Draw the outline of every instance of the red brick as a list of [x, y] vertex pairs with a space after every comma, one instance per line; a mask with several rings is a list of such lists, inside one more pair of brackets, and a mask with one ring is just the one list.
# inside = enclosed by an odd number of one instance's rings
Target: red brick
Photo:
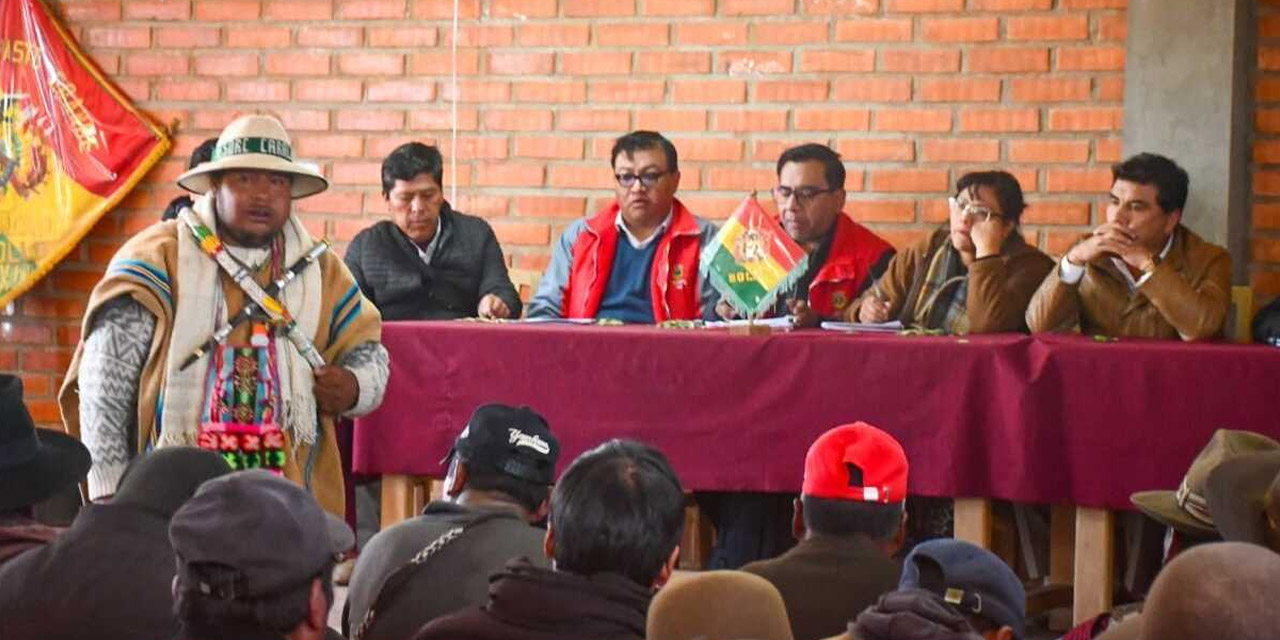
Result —
[[[448, 109], [418, 109], [410, 112], [410, 127], [415, 130], [438, 131], [447, 131], [451, 129], [454, 121], [452, 111]], [[477, 109], [458, 109], [457, 116], [457, 127], [464, 131], [474, 131], [479, 129], [479, 119]]]
[[584, 143], [582, 139], [578, 138], [548, 137], [529, 137], [521, 136], [514, 139], [516, 157], [547, 159], [582, 159], [584, 155]]
[[478, 164], [475, 182], [476, 186], [503, 187], [537, 187], [542, 186], [546, 167], [544, 163], [512, 162], [491, 163], [487, 162]]
[[[23, 390], [24, 398], [36, 398], [54, 395], [57, 389], [50, 380], [50, 376], [28, 374], [22, 376]], [[48, 327], [33, 326], [29, 327], [37, 332], [46, 332], [52, 337], [52, 330]], [[25, 327], [19, 326], [14, 328], [22, 331]], [[0, 332], [0, 336], [5, 335]]]
[[[1265, 15], [1258, 18], [1258, 35], [1260, 39], [1271, 39], [1280, 38], [1280, 16], [1274, 15]], [[1122, 15], [1118, 16], [1108, 16], [1106, 18], [1125, 17]], [[1100, 26], [1103, 21], [1100, 19]]]
[[947, 170], [923, 169], [879, 169], [870, 172], [870, 190], [877, 192], [946, 192], [949, 186]]
[[712, 22], [678, 23], [675, 27], [675, 43], [683, 45], [708, 45], [713, 46], [746, 45], [748, 37], [748, 24], [737, 22], [714, 21]]
[[753, 102], [806, 102], [823, 101], [827, 99], [829, 92], [828, 83], [824, 80], [780, 80], [778, 81], [761, 81], [754, 84], [754, 95]]
[[346, 52], [338, 55], [338, 69], [341, 73], [356, 76], [400, 75], [404, 73], [405, 65], [405, 55], [396, 53], [380, 53]]
[[905, 102], [911, 99], [912, 92], [910, 79], [904, 78], [896, 79], [872, 77], [868, 78], [841, 79], [836, 81], [833, 90], [833, 99], [838, 102]]
[[88, 52], [93, 62], [100, 70], [109, 75], [119, 74], [121, 66], [120, 63], [121, 55], [100, 50]]
[[958, 12], [963, 11], [964, 0], [887, 0], [886, 12], [891, 13]]
[[[713, 113], [713, 131], [751, 132], [782, 131], [787, 129], [787, 110], [722, 111]], [[809, 119], [820, 120], [816, 114]], [[869, 118], [865, 110], [860, 113]], [[862, 129], [866, 129], [865, 117]]]
[[220, 91], [218, 82], [211, 80], [170, 80], [157, 84], [157, 99], [163, 101], [194, 101], [213, 102], [218, 100]]
[[554, 69], [555, 60], [554, 53], [511, 52], [497, 52], [488, 54], [488, 72], [497, 75], [549, 75]]
[[1049, 71], [1049, 51], [1044, 48], [1021, 48], [1015, 49], [1001, 48], [999, 49], [990, 49], [972, 50], [968, 52], [968, 71], [973, 72], [1008, 73], [1043, 71]]
[[[410, 54], [410, 75], [445, 76], [451, 76], [453, 69], [454, 61], [452, 51], [435, 51]], [[473, 50], [458, 50], [457, 55], [457, 74], [461, 76], [473, 76], [479, 74], [479, 51]]]
[[585, 52], [560, 53], [560, 74], [575, 76], [582, 75], [625, 75], [631, 72], [631, 62], [632, 54], [628, 52], [618, 52], [593, 51]]
[[997, 40], [999, 36], [999, 23], [997, 18], [984, 18], [924, 18], [921, 22], [921, 40], [928, 42], [985, 42]]
[[505, 217], [509, 207], [509, 198], [498, 196], [474, 195], [459, 195], [459, 210], [487, 218]]
[[1268, 237], [1259, 237], [1255, 236], [1252, 240], [1252, 248], [1251, 255], [1253, 260], [1259, 262], [1268, 262], [1275, 263], [1280, 262], [1280, 238]]
[[121, 19], [121, 2], [117, 0], [97, 0], [85, 2], [62, 3], [62, 11], [67, 21], [73, 24], [102, 23], [117, 22]]
[[715, 0], [644, 0], [643, 4], [642, 15], [649, 16], [710, 16], [714, 14], [715, 8]]
[[195, 55], [195, 74], [201, 76], [232, 76], [241, 77], [259, 75], [259, 55], [254, 53], [210, 54]]
[[508, 157], [508, 137], [469, 137], [459, 138], [456, 148], [450, 139], [442, 139], [439, 146], [446, 157], [473, 159], [504, 159]]
[[1280, 77], [1259, 77], [1256, 82], [1255, 91], [1255, 101], [1261, 103], [1271, 103], [1280, 102]]
[[951, 49], [898, 49], [896, 50], [882, 50], [880, 61], [880, 70], [885, 71], [903, 73], [951, 73], [959, 71], [961, 58], [959, 50]]
[[128, 54], [125, 58], [124, 70], [127, 75], [138, 76], [181, 76], [186, 74], [188, 69], [188, 58], [184, 55], [137, 52]]
[[666, 91], [665, 83], [660, 81], [600, 81], [591, 83], [590, 92], [590, 103], [626, 103], [630, 104], [651, 103], [658, 103], [663, 101]]
[[909, 140], [899, 139], [870, 139], [861, 138], [849, 140], [841, 140], [835, 148], [845, 161], [865, 162], [911, 162], [915, 160], [914, 144]]
[[636, 13], [635, 0], [563, 0], [562, 4], [564, 17], [634, 16]]
[[1051, 8], [1053, 0], [970, 0], [970, 4], [969, 9], [979, 11], [1014, 11], [1037, 10], [1046, 10]]
[[1251, 287], [1257, 296], [1273, 296], [1280, 295], [1280, 271], [1255, 271], [1251, 277]]
[[306, 157], [319, 158], [353, 158], [362, 157], [363, 139], [360, 135], [335, 135], [315, 135], [301, 136], [293, 141], [299, 155]]
[[1123, 41], [1127, 39], [1127, 17], [1124, 13], [1114, 15], [1102, 15], [1097, 18], [1098, 28], [1098, 38], [1101, 40], [1116, 40]]
[[362, 94], [362, 86], [359, 80], [342, 80], [326, 79], [324, 80], [316, 80], [296, 81], [294, 89], [294, 98], [299, 101], [312, 102], [357, 102], [361, 100]]
[[1039, 131], [1040, 125], [1039, 111], [1034, 109], [967, 109], [960, 112], [959, 130], [967, 132], [980, 131], [987, 131], [1006, 132], [1013, 131], [1032, 132]]
[[357, 186], [379, 184], [381, 171], [381, 162], [365, 161], [363, 162], [334, 162], [330, 176], [332, 184]]
[[1075, 169], [1063, 169], [1047, 169], [1046, 174], [1046, 183], [1045, 190], [1049, 192], [1077, 192], [1101, 194], [1111, 187], [1111, 176], [1109, 168]]
[[1257, 140], [1253, 146], [1253, 158], [1255, 163], [1262, 164], [1280, 164], [1280, 140]]
[[1127, 8], [1128, 0], [1062, 0], [1061, 4], [1062, 8], [1071, 10], [1080, 9], [1123, 9]]
[[695, 80], [681, 81], [672, 82], [672, 98], [674, 103], [744, 103], [746, 98], [746, 82], [739, 80]]
[[738, 139], [712, 138], [694, 138], [692, 139], [678, 139], [673, 142], [679, 151], [681, 159], [696, 162], [735, 162], [742, 159], [744, 142]]
[[1083, 40], [1089, 38], [1089, 23], [1087, 15], [1061, 15], [1052, 16], [1010, 17], [1006, 19], [1006, 39], [1013, 41], [1023, 40], [1036, 41]]
[[806, 15], [838, 15], [869, 14], [876, 13], [879, 9], [880, 0], [801, 0], [802, 12]]
[[404, 125], [404, 112], [397, 110], [341, 110], [337, 112], [336, 128], [341, 131], [396, 131], [402, 129]]
[[[662, 109], [660, 110], [641, 110], [636, 112], [635, 125], [637, 129], [669, 132], [674, 131], [695, 131], [699, 132], [707, 130], [707, 110], [677, 109]], [[782, 122], [785, 129], [786, 114], [782, 111]]]
[[911, 19], [866, 19], [844, 20], [837, 23], [836, 32], [836, 42], [908, 42], [912, 40], [913, 27]]
[[1042, 78], [1015, 78], [1011, 80], [1011, 99], [1016, 102], [1039, 102], [1084, 101], [1089, 99], [1091, 91], [1090, 80], [1086, 78], [1071, 78], [1046, 77]]
[[1123, 71], [1125, 64], [1125, 49], [1121, 47], [1106, 47], [1093, 46], [1087, 47], [1060, 48], [1057, 52], [1057, 69], [1071, 71], [1103, 71], [1108, 70]]
[[551, 18], [556, 16], [557, 0], [491, 0], [489, 15], [494, 18], [516, 18], [520, 19], [537, 18]]
[[874, 130], [879, 131], [927, 132], [941, 132], [950, 131], [952, 126], [951, 111], [946, 109], [881, 109], [876, 112], [875, 116], [876, 120]]
[[151, 41], [151, 30], [147, 27], [90, 27], [85, 30], [86, 41], [90, 47], [141, 49], [149, 48]]
[[[711, 53], [696, 51], [690, 52], [667, 51], [669, 52], [643, 52], [638, 55], [636, 72], [644, 74], [705, 74], [711, 72]], [[601, 56], [600, 52], [591, 54], [581, 54], [588, 56]], [[561, 54], [567, 57], [568, 54]]]
[[988, 78], [957, 77], [959, 78], [928, 78], [919, 80], [917, 99], [923, 102], [999, 102], [1001, 92], [1001, 80]]
[[1096, 162], [1113, 163], [1120, 162], [1123, 158], [1123, 141], [1119, 138], [1107, 138], [1095, 140], [1095, 158]]
[[311, 21], [330, 20], [333, 16], [333, 2], [329, 0], [267, 0], [263, 9], [263, 17], [270, 20], [293, 21]]
[[[41, 324], [6, 321], [0, 324], [0, 343], [15, 344], [49, 345], [53, 343], [53, 331], [49, 326]], [[102, 275], [95, 272], [70, 272], [58, 269], [52, 276], [57, 290], [74, 290], [88, 293], [95, 285]], [[29, 397], [47, 395], [47, 387], [43, 390], [28, 388], [24, 389], [24, 394]], [[36, 377], [45, 381], [47, 386], [47, 378]]]
[[608, 163], [567, 163], [551, 165], [548, 172], [548, 186], [555, 188], [609, 189], [616, 184], [612, 170]]
[[357, 27], [334, 27], [302, 26], [297, 29], [296, 39], [299, 46], [314, 47], [353, 48], [359, 47], [363, 41], [363, 30]]
[[765, 191], [772, 188], [776, 183], [777, 178], [773, 169], [731, 168], [712, 167], [707, 172], [707, 178], [704, 187], [711, 190], [732, 191], [750, 191], [754, 190]]
[[125, 20], [188, 20], [191, 16], [191, 2], [184, 0], [163, 0], [151, 1], [131, 0], [122, 4]]
[[[192, 3], [195, 10], [195, 19], [199, 21], [243, 21], [258, 20], [261, 10], [261, 3], [257, 0], [197, 0]], [[131, 3], [126, 2], [126, 6]]]
[[441, 98], [447, 102], [455, 99], [459, 102], [477, 103], [507, 102], [511, 95], [511, 85], [504, 82], [487, 82], [471, 80], [459, 80], [456, 86], [452, 83], [447, 82], [441, 84]]
[[537, 223], [519, 223], [498, 221], [493, 223], [493, 229], [497, 238], [502, 245], [525, 245], [546, 246], [550, 241], [550, 225]]
[[329, 127], [329, 112], [324, 110], [298, 109], [293, 108], [280, 112], [280, 119], [289, 132], [303, 131], [327, 131]]
[[978, 162], [989, 163], [998, 161], [1000, 153], [1000, 140], [974, 139], [926, 139], [921, 141], [921, 161], [926, 162]]
[[404, 80], [394, 80], [390, 81], [371, 81], [365, 91], [365, 99], [370, 102], [401, 102], [420, 103], [432, 101], [436, 98], [436, 86], [434, 82], [428, 81]]
[[1089, 155], [1089, 142], [1085, 140], [1056, 140], [1034, 139], [1009, 140], [1008, 158], [1010, 162], [1042, 164], [1051, 163], [1083, 163], [1088, 161]]
[[807, 73], [837, 72], [841, 73], [852, 72], [869, 72], [875, 69], [875, 52], [870, 50], [837, 50], [821, 51], [805, 50], [800, 53], [800, 72]]
[[368, 45], [372, 47], [404, 48], [427, 47], [435, 47], [440, 40], [438, 30], [432, 27], [368, 27], [367, 32]]
[[[30, 348], [20, 351], [20, 357], [21, 362], [19, 370], [26, 372], [39, 372], [62, 373], [66, 371], [71, 361], [71, 354], [69, 350], [52, 348]], [[32, 402], [26, 401], [29, 410], [33, 409]], [[32, 410], [32, 416], [36, 417], [36, 411]]]
[[1095, 80], [1095, 84], [1097, 88], [1096, 98], [1100, 101], [1121, 102], [1124, 98], [1124, 79], [1122, 75], [1100, 77]]
[[771, 138], [753, 140], [749, 160], [754, 161], [774, 163], [787, 150], [798, 145], [810, 143], [825, 144], [830, 143], [830, 138], [822, 135], [813, 135], [807, 138], [785, 138], [779, 139]]
[[1123, 109], [1118, 107], [1114, 108], [1058, 108], [1049, 110], [1048, 125], [1048, 131], [1117, 131], [1121, 129], [1123, 120]]
[[730, 52], [721, 52], [718, 57], [717, 71], [733, 76], [777, 74], [790, 73], [792, 65], [792, 54], [788, 51], [734, 51]]
[[540, 196], [526, 195], [515, 198], [514, 215], [524, 217], [543, 217], [576, 218], [583, 216], [586, 211], [586, 198], [578, 197], [548, 196]]
[[1276, 230], [1280, 229], [1280, 203], [1255, 203], [1252, 208], [1252, 220], [1254, 229]]
[[454, 16], [455, 1], [458, 9], [458, 16], [460, 20], [473, 20], [481, 17], [481, 0], [413, 0], [411, 8], [411, 17], [415, 19], [428, 20], [452, 20]]
[[1036, 201], [1029, 203], [1021, 218], [1023, 223], [1030, 224], [1075, 225], [1082, 226], [1088, 225], [1090, 221], [1090, 205], [1086, 202], [1058, 202]]
[[547, 131], [552, 129], [552, 114], [545, 110], [515, 109], [488, 110], [484, 115], [484, 122], [487, 129], [494, 131]]
[[1280, 195], [1280, 171], [1270, 170], [1255, 170], [1253, 178], [1253, 190], [1254, 194], [1272, 196]]
[[786, 15], [794, 12], [794, 0], [720, 0], [720, 13], [724, 16], [765, 16]]
[[329, 74], [330, 68], [330, 55], [325, 53], [298, 51], [288, 51], [290, 52], [271, 53], [266, 55], [266, 73], [274, 75], [311, 76], [324, 76]]
[[[406, 18], [406, 5], [405, 0], [338, 0], [337, 14], [339, 19], [354, 20], [400, 19]], [[198, 0], [202, 3], [206, 0]]]
[[874, 200], [869, 201], [858, 200], [847, 203], [845, 209], [850, 215], [852, 219], [861, 223], [874, 222], [909, 223], [915, 221], [915, 205], [914, 201]]
[[585, 82], [579, 81], [570, 82], [558, 81], [532, 81], [528, 82], [518, 82], [513, 85], [513, 99], [518, 102], [581, 103], [585, 101], [587, 93]]
[[638, 47], [664, 46], [668, 44], [670, 27], [666, 24], [656, 23], [610, 23], [595, 25], [595, 40], [598, 46], [613, 47], [633, 46]]
[[195, 27], [158, 27], [154, 29], [153, 35], [156, 46], [160, 48], [207, 48], [219, 46], [221, 39], [221, 32], [220, 28]]
[[559, 22], [549, 22], [546, 23], [520, 24], [516, 32], [516, 42], [522, 45], [531, 46], [578, 47], [586, 46], [590, 41], [590, 27], [586, 24], [567, 24]]
[[277, 48], [286, 48], [290, 45], [291, 35], [289, 28], [273, 28], [237, 26], [228, 28], [226, 47], [231, 48], [249, 48], [253, 49], [262, 48], [272, 49]]
[[557, 130], [566, 131], [595, 131], [623, 133], [629, 129], [630, 117], [628, 111], [614, 110], [562, 110], [556, 116]]
[[828, 21], [790, 22], [755, 22], [751, 27], [753, 43], [759, 45], [804, 45], [821, 43], [828, 40]]
[[[514, 28], [510, 25], [490, 25], [478, 24], [460, 26], [458, 33], [458, 47], [490, 47], [509, 46], [514, 42]], [[442, 45], [452, 45], [453, 35], [452, 29], [446, 29], [440, 39]]]
[[795, 124], [794, 129], [798, 131], [830, 130], [837, 131], [865, 131], [869, 129], [870, 117], [870, 111], [866, 109], [804, 109], [794, 109]]
[[363, 199], [361, 193], [353, 191], [340, 191], [331, 189], [320, 194], [298, 201], [294, 206], [295, 210], [302, 213], [321, 213], [345, 215], [358, 215], [362, 213], [363, 207]]

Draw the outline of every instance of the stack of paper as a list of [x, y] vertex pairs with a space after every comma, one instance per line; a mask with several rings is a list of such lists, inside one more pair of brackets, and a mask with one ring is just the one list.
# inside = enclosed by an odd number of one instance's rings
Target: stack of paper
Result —
[[882, 323], [862, 323], [840, 322], [827, 321], [820, 324], [821, 328], [826, 330], [850, 332], [869, 333], [893, 333], [903, 330], [904, 327], [900, 321], [895, 320]]

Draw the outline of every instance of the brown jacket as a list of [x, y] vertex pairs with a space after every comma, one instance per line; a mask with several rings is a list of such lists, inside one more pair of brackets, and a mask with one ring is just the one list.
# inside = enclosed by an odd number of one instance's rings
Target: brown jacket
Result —
[[1077, 285], [1064, 284], [1060, 278], [1060, 268], [1054, 268], [1036, 293], [1026, 313], [1026, 322], [1033, 332], [1068, 331], [1114, 336], [1193, 340], [1221, 336], [1230, 301], [1231, 257], [1224, 249], [1206, 241], [1180, 224], [1175, 230], [1173, 242], [1169, 252], [1137, 292], [1131, 292], [1124, 277], [1108, 257], [1087, 265], [1085, 274]]
[[[1037, 249], [1025, 243], [1016, 229], [998, 255], [976, 260], [968, 265], [967, 309], [969, 333], [974, 334], [1026, 331], [1024, 316], [1027, 304], [1036, 289], [1053, 267], [1053, 260]], [[898, 319], [911, 292], [919, 289], [916, 280], [925, 278], [929, 263], [936, 252], [949, 246], [949, 229], [945, 225], [928, 237], [898, 253], [890, 262], [884, 275], [863, 296], [876, 295], [876, 289], [890, 303], [888, 318]], [[861, 297], [849, 306], [850, 319], [855, 320], [862, 301]]]

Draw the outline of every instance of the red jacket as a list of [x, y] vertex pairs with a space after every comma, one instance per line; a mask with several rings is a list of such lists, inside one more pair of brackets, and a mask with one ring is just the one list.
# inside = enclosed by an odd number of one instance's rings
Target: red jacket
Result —
[[837, 218], [834, 237], [826, 261], [814, 278], [809, 288], [809, 306], [823, 318], [841, 318], [845, 309], [860, 293], [872, 267], [893, 249], [886, 241], [842, 213]]
[[[655, 324], [671, 319], [694, 320], [702, 317], [698, 288], [698, 272], [702, 230], [697, 220], [678, 199], [673, 202], [672, 218], [668, 228], [659, 239], [650, 277], [651, 299]], [[572, 264], [561, 310], [565, 318], [595, 318], [608, 281], [620, 233], [615, 223], [620, 206], [616, 202], [586, 221], [585, 231], [576, 238], [572, 246]]]

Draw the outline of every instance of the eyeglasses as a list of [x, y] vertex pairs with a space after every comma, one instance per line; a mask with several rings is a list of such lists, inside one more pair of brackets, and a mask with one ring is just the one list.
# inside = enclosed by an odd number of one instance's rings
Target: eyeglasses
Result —
[[960, 202], [956, 197], [951, 197], [947, 200], [952, 211], [960, 211], [964, 217], [971, 218], [975, 221], [988, 221], [992, 218], [1004, 219], [1004, 216], [984, 205], [971, 202]]
[[627, 189], [631, 189], [638, 180], [644, 189], [651, 189], [664, 177], [671, 172], [662, 172], [654, 171], [637, 175], [633, 173], [621, 173], [615, 174], [615, 178], [620, 187]]
[[821, 195], [833, 192], [837, 190], [831, 188], [825, 189], [814, 187], [803, 187], [795, 188], [784, 186], [779, 186], [772, 189], [771, 192], [775, 199], [780, 202], [784, 202], [788, 199], [794, 196], [798, 204], [803, 204]]

